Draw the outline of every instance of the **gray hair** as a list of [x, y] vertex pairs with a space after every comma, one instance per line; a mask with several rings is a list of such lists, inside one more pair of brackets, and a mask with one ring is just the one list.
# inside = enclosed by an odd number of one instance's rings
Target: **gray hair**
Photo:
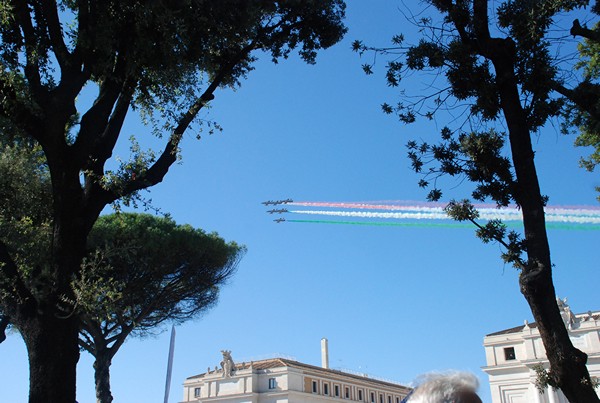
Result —
[[476, 376], [467, 372], [452, 371], [443, 373], [431, 373], [423, 375], [416, 380], [418, 385], [412, 394], [408, 399], [408, 403], [445, 403], [482, 402], [475, 393], [479, 385], [479, 382]]

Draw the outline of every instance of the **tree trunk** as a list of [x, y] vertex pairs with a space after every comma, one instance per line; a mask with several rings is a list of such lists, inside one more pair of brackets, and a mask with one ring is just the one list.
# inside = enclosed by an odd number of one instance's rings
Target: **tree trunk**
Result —
[[95, 357], [94, 368], [95, 387], [97, 403], [111, 403], [113, 399], [110, 388], [110, 367], [112, 359], [111, 355], [104, 350], [96, 353]]
[[599, 399], [590, 381], [590, 377], [586, 365], [587, 355], [574, 347], [570, 341], [568, 333], [557, 306], [554, 289], [550, 275], [540, 271], [540, 273], [531, 275], [522, 274], [520, 280], [521, 290], [531, 309], [541, 335], [550, 365], [550, 376], [571, 403], [579, 403], [598, 402]]
[[75, 316], [64, 319], [57, 318], [51, 309], [48, 313], [39, 313], [20, 325], [19, 329], [24, 339], [28, 352], [30, 372], [29, 403], [74, 403], [76, 399], [76, 368], [79, 357], [78, 336], [78, 322]]
[[504, 41], [505, 51], [496, 53], [510, 56], [493, 59], [502, 107], [508, 127], [512, 158], [517, 180], [513, 195], [522, 212], [526, 245], [527, 261], [520, 274], [520, 289], [528, 303], [538, 327], [550, 365], [550, 375], [556, 385], [560, 388], [571, 403], [585, 403], [600, 402], [592, 384], [586, 365], [587, 355], [573, 347], [558, 307], [552, 277], [552, 266], [544, 213], [544, 202], [539, 185], [527, 119], [521, 104], [517, 82], [514, 76], [514, 61], [510, 43]]

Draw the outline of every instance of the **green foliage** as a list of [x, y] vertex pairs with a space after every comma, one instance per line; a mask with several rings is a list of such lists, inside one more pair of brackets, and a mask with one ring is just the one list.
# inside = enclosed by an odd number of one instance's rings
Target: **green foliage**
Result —
[[[571, 402], [599, 402], [585, 365], [585, 355], [573, 347], [557, 309], [552, 281], [552, 265], [544, 215], [547, 198], [541, 194], [531, 137], [550, 120], [568, 111], [576, 113], [566, 119], [566, 126], [575, 125], [583, 128], [584, 135], [577, 142], [598, 148], [597, 123], [600, 119], [600, 86], [591, 75], [597, 74], [594, 56], [588, 62], [587, 77], [580, 83], [570, 69], [560, 70], [565, 66], [564, 51], [555, 32], [562, 30], [557, 21], [565, 22], [562, 13], [586, 6], [589, 1], [567, 0], [534, 1], [520, 0], [495, 2], [466, 0], [429, 0], [429, 4], [441, 14], [442, 18], [413, 20], [424, 37], [415, 45], [405, 45], [401, 42], [387, 48], [371, 48], [357, 41], [352, 49], [362, 55], [368, 52], [389, 57], [386, 76], [389, 85], [395, 86], [414, 72], [427, 72], [433, 79], [425, 87], [430, 93], [415, 95], [402, 93], [403, 100], [395, 105], [384, 103], [383, 112], [397, 115], [402, 122], [411, 123], [419, 117], [452, 121], [456, 128], [443, 128], [439, 139], [432, 142], [409, 141], [407, 147], [413, 170], [421, 175], [419, 186], [429, 190], [428, 200], [438, 201], [443, 196], [440, 178], [449, 177], [467, 181], [475, 187], [470, 196], [479, 202], [492, 201], [500, 208], [513, 203], [522, 210], [523, 232], [509, 231], [499, 219], [480, 224], [478, 211], [469, 200], [451, 201], [445, 209], [452, 219], [471, 222], [477, 228], [476, 234], [484, 243], [497, 242], [503, 247], [502, 260], [521, 270], [519, 277], [520, 290], [527, 300], [537, 323], [553, 372], [538, 371], [540, 382], [560, 387]], [[589, 30], [574, 19], [569, 33], [589, 39], [593, 44], [585, 52], [595, 55], [600, 38], [600, 29]], [[590, 168], [600, 160], [594, 155], [587, 163]], [[446, 77], [447, 87], [440, 83], [440, 76]], [[600, 5], [596, 4], [591, 11], [598, 13]], [[421, 15], [413, 11], [406, 15]]]
[[215, 233], [208, 234], [189, 225], [177, 225], [172, 219], [144, 214], [120, 213], [100, 217], [89, 236], [88, 243], [89, 251], [82, 263], [81, 270], [72, 282], [74, 299], [66, 301], [81, 321], [79, 345], [95, 357], [96, 392], [99, 401], [111, 401], [108, 372], [111, 360], [129, 335], [144, 336], [161, 330], [163, 323], [168, 322], [176, 324], [199, 317], [216, 303], [220, 289], [234, 273], [246, 249], [233, 242], [227, 243]]
[[[9, 140], [0, 140], [0, 239], [8, 248], [24, 277], [28, 279], [33, 290], [39, 289], [44, 281], [44, 268], [48, 264], [49, 244], [52, 229], [51, 210], [52, 197], [49, 173], [39, 146], [32, 146], [25, 144], [19, 144]], [[5, 292], [0, 292], [0, 299], [11, 296], [10, 288], [6, 283], [3, 288]], [[6, 280], [0, 271], [0, 282]]]
[[[166, 136], [170, 143], [163, 152], [164, 158], [132, 158], [138, 170], [146, 172], [155, 164], [164, 173], [164, 165], [177, 155], [180, 137], [208, 102], [214, 98], [213, 92], [220, 87], [237, 86], [253, 68], [257, 51], [269, 55], [274, 62], [287, 58], [295, 48], [307, 63], [315, 63], [317, 50], [331, 46], [340, 40], [347, 29], [342, 24], [346, 7], [342, 0], [311, 1], [227, 1], [179, 0], [174, 2], [133, 0], [119, 1], [94, 2], [94, 7], [86, 8], [84, 3], [66, 1], [60, 3], [61, 13], [36, 1], [1, 7], [0, 24], [0, 120], [19, 130], [22, 136], [38, 139], [47, 154], [51, 143], [55, 147], [63, 142], [75, 146], [67, 152], [80, 154], [60, 157], [77, 161], [87, 180], [120, 198], [157, 183], [157, 173], [149, 173], [147, 181], [138, 174], [136, 184], [130, 176], [125, 182], [103, 168], [119, 133], [126, 111], [133, 107], [152, 128], [151, 132], [160, 137]], [[77, 112], [75, 99], [86, 83], [93, 83], [99, 89], [96, 101], [89, 110]], [[209, 120], [196, 120], [199, 126], [205, 125], [210, 134], [220, 126]], [[45, 138], [50, 127], [64, 131]], [[131, 171], [131, 162], [124, 162], [119, 171]], [[47, 120], [63, 120], [49, 125]], [[54, 104], [48, 99], [58, 97]]]
[[[2, 145], [0, 171], [0, 331], [8, 319], [22, 333], [29, 349], [31, 368], [48, 367], [48, 371], [31, 371], [30, 401], [75, 401], [75, 383], [77, 314], [85, 315], [84, 345], [109, 337], [115, 350], [133, 329], [140, 334], [167, 320], [177, 322], [191, 318], [216, 302], [218, 286], [230, 276], [243, 249], [211, 235], [166, 221], [158, 223], [149, 218], [102, 219], [97, 227], [93, 225], [106, 206], [119, 201], [136, 205], [140, 191], [160, 183], [179, 156], [181, 138], [197, 122], [211, 132], [220, 128], [214, 122], [198, 119], [201, 110], [208, 108], [219, 88], [239, 86], [261, 54], [276, 63], [297, 50], [304, 62], [315, 63], [317, 51], [336, 44], [346, 32], [343, 22], [345, 7], [343, 0], [259, 1], [152, 0], [60, 1], [0, 1], [0, 136], [20, 146], [37, 146], [41, 163]], [[132, 142], [131, 157], [113, 164], [112, 156], [128, 115], [133, 109], [150, 127]], [[144, 134], [153, 134], [165, 140], [159, 153], [141, 148]], [[60, 367], [47, 362], [60, 355]]]
[[[431, 120], [449, 111], [451, 118], [462, 113], [471, 124], [470, 129], [443, 127], [438, 143], [411, 140], [407, 144], [407, 153], [414, 171], [422, 175], [417, 185], [428, 190], [427, 200], [438, 201], [443, 197], [441, 178], [446, 176], [466, 179], [475, 185], [470, 196], [477, 201], [492, 201], [500, 207], [519, 202], [516, 192], [516, 180], [506, 143], [506, 135], [493, 128], [502, 125], [506, 115], [502, 108], [499, 83], [513, 79], [520, 91], [518, 100], [521, 104], [528, 132], [534, 133], [550, 119], [560, 115], [565, 107], [565, 100], [553, 94], [559, 72], [549, 35], [549, 31], [561, 13], [586, 5], [587, 1], [553, 1], [535, 2], [523, 1], [501, 2], [495, 14], [503, 34], [496, 38], [493, 34], [485, 46], [478, 36], [486, 35], [488, 22], [475, 15], [472, 1], [455, 1], [429, 1], [445, 17], [443, 22], [425, 17], [415, 22], [423, 36], [415, 45], [406, 45], [403, 35], [394, 37], [392, 47], [378, 48], [368, 46], [359, 40], [353, 43], [352, 49], [362, 56], [368, 53], [389, 58], [385, 75], [390, 86], [398, 86], [404, 78], [415, 72], [432, 72], [434, 76], [445, 75], [448, 85], [445, 89], [436, 82], [435, 89], [430, 94], [405, 97], [395, 104], [382, 103], [382, 111], [387, 114], [394, 114], [404, 123], [413, 123], [419, 116]], [[526, 244], [516, 232], [506, 230], [502, 223], [493, 221], [485, 225], [478, 224], [477, 235], [485, 242], [502, 240], [506, 247], [502, 259], [519, 267]], [[497, 66], [490, 56], [500, 45], [504, 46], [502, 58], [513, 65], [512, 77], [497, 77]], [[451, 203], [447, 211], [455, 219], [466, 220], [465, 211]], [[593, 135], [583, 133], [577, 143], [589, 145], [597, 140]], [[573, 120], [578, 119], [581, 126], [582, 115], [574, 115]], [[593, 48], [587, 48], [588, 55], [597, 53]], [[368, 65], [371, 74], [375, 66], [374, 62]], [[470, 216], [469, 221], [475, 222], [475, 216]], [[466, 110], [456, 113], [461, 106]]]
[[551, 387], [557, 389], [558, 387], [554, 381], [553, 377], [549, 371], [545, 369], [542, 363], [539, 363], [532, 366], [532, 368], [536, 374], [536, 377], [534, 383], [536, 387], [540, 394], [544, 394], [547, 387]]
[[83, 319], [83, 335], [93, 335], [99, 330], [106, 340], [122, 333], [126, 336], [131, 331], [139, 335], [149, 332], [165, 321], [179, 323], [196, 317], [214, 305], [217, 299], [219, 288], [232, 276], [246, 249], [233, 242], [227, 243], [215, 233], [207, 234], [188, 225], [178, 225], [168, 217], [157, 217], [145, 214], [120, 213], [100, 217], [90, 234], [88, 243], [90, 251], [82, 266], [81, 273], [73, 282], [78, 310]]
[[526, 242], [517, 231], [508, 231], [506, 226], [501, 220], [493, 219], [484, 224], [478, 223], [479, 213], [475, 207], [468, 199], [460, 201], [451, 200], [444, 209], [450, 218], [459, 221], [468, 221], [472, 223], [477, 227], [476, 236], [481, 239], [484, 243], [496, 242], [502, 245], [505, 249], [501, 255], [502, 260], [506, 263], [512, 264], [516, 269], [522, 269], [526, 266], [522, 255], [527, 252]]
[[[534, 382], [534, 384], [539, 393], [543, 395], [548, 387], [551, 387], [556, 390], [558, 387], [550, 370], [545, 369], [542, 363], [533, 364], [532, 368], [536, 375]], [[583, 379], [580, 381], [583, 386], [591, 381], [591, 386], [596, 389], [600, 386], [600, 382], [597, 377], [591, 377], [591, 380]]]
[[[595, 40], [585, 38], [578, 46], [580, 61], [575, 65], [583, 74], [583, 80], [576, 88], [575, 99], [565, 107], [565, 123], [563, 127], [565, 132], [569, 132], [569, 127], [574, 127], [578, 129], [579, 133], [575, 141], [576, 146], [593, 148], [590, 155], [580, 160], [581, 167], [591, 172], [600, 162], [600, 120], [597, 114], [600, 109], [600, 85], [598, 81], [600, 77], [600, 44]], [[600, 28], [597, 23], [592, 30], [598, 32]]]
[[409, 141], [407, 145], [409, 159], [415, 172], [421, 173], [426, 161], [428, 161], [429, 168], [424, 174], [424, 178], [419, 183], [419, 187], [428, 188], [433, 180], [434, 189], [428, 196], [429, 201], [437, 201], [443, 196], [442, 191], [436, 187], [437, 179], [443, 176], [464, 176], [476, 185], [471, 195], [474, 199], [480, 201], [491, 199], [499, 206], [507, 206], [511, 201], [511, 189], [514, 185], [512, 167], [508, 158], [503, 156], [504, 135], [493, 130], [482, 132], [461, 133], [455, 137], [449, 128], [445, 127], [441, 132], [441, 142], [437, 144], [431, 144], [424, 142]]

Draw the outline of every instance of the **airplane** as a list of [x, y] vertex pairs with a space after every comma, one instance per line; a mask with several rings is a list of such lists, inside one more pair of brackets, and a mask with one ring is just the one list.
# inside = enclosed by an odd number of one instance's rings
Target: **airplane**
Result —
[[280, 213], [278, 214], [285, 213], [289, 212], [290, 211], [286, 209], [274, 209], [266, 211], [271, 214], [276, 213]]
[[274, 222], [279, 223], [286, 221], [285, 218], [280, 218], [273, 220]]
[[275, 200], [277, 201], [270, 200], [262, 202], [262, 204], [266, 206], [271, 205], [275, 206], [275, 205], [292, 203], [293, 201], [292, 199], [288, 198], [289, 199], [279, 200]]

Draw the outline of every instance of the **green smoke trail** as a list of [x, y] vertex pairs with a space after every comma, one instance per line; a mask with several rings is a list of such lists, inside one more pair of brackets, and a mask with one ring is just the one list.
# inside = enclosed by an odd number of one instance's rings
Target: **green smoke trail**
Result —
[[[404, 222], [400, 223], [396, 222], [384, 222], [362, 221], [346, 221], [324, 220], [304, 220], [286, 219], [287, 222], [323, 224], [354, 225], [365, 226], [385, 226], [408, 227], [433, 228], [476, 228], [473, 224], [469, 223], [447, 222], [448, 223], [422, 222]], [[600, 225], [595, 225], [560, 223], [546, 223], [547, 229], [568, 230], [591, 231], [596, 231], [600, 230]], [[511, 228], [522, 228], [522, 223], [506, 222], [505, 225]]]

